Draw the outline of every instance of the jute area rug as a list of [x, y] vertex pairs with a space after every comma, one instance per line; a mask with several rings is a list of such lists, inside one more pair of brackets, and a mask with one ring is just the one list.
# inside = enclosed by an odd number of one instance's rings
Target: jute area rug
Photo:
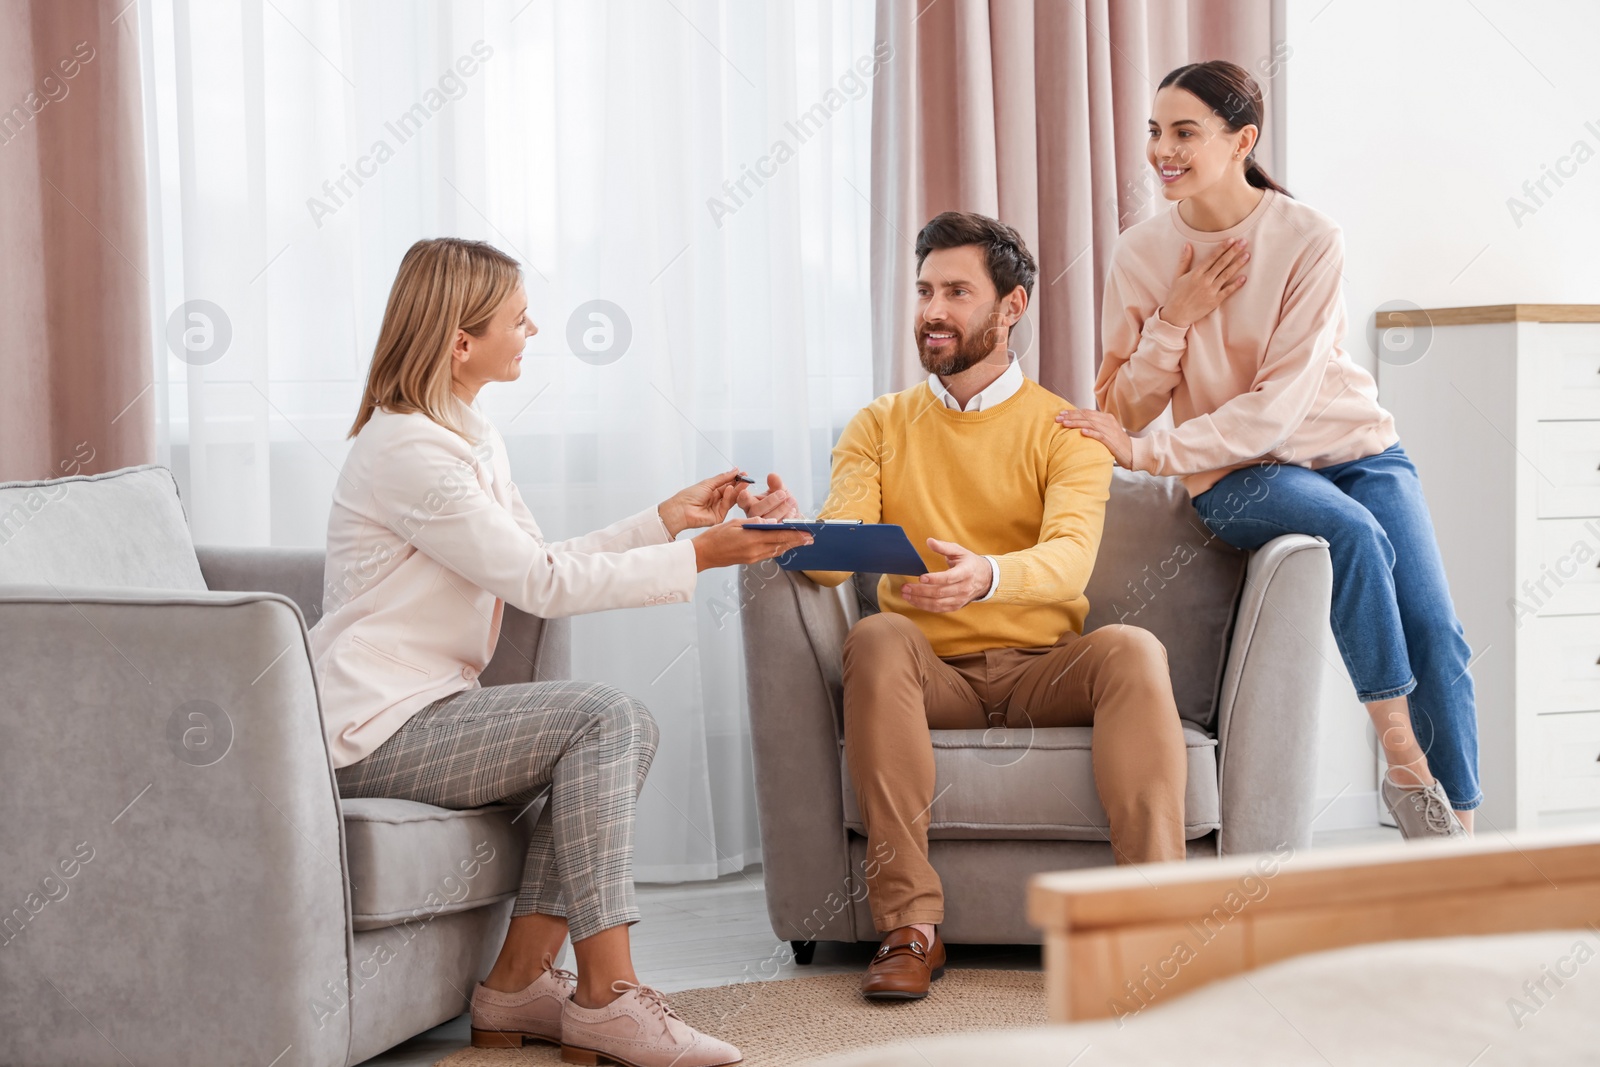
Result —
[[[919, 1002], [868, 1002], [859, 995], [859, 974], [848, 974], [743, 983], [671, 993], [669, 1002], [691, 1025], [737, 1045], [744, 1054], [743, 1067], [786, 1067], [866, 1047], [952, 1033], [1037, 1026], [1047, 1023], [1043, 973], [981, 969], [948, 970], [929, 996]], [[560, 1063], [559, 1051], [551, 1045], [530, 1045], [520, 1050], [463, 1049], [437, 1061], [436, 1067], [520, 1067]]]

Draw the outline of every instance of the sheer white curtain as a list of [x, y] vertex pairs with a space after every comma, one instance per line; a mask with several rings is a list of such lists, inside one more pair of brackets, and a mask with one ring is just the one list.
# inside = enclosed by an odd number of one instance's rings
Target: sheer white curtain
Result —
[[[573, 536], [658, 502], [681, 486], [732, 465], [784, 474], [809, 509], [825, 495], [830, 445], [847, 418], [871, 396], [869, 284], [870, 82], [875, 56], [871, 4], [710, 0], [416, 4], [266, 0], [236, 4], [139, 0], [150, 160], [151, 270], [162, 459], [176, 470], [199, 543], [322, 545], [331, 493], [393, 273], [415, 239], [446, 234], [487, 239], [523, 261], [536, 336], [517, 383], [485, 388], [481, 401], [505, 434], [517, 483], [550, 537]], [[641, 806], [637, 861], [641, 880], [708, 878], [759, 860], [734, 575], [703, 574], [695, 603], [577, 618], [574, 673], [616, 684], [647, 702], [664, 736]]]

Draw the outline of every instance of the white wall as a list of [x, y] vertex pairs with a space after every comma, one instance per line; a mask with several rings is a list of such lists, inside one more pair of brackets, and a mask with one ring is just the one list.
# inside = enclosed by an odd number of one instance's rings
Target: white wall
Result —
[[[1286, 39], [1290, 47], [1277, 106], [1285, 107], [1287, 168], [1283, 178], [1293, 194], [1341, 223], [1346, 241], [1346, 294], [1352, 327], [1346, 347], [1371, 370], [1377, 363], [1368, 338], [1374, 310], [1386, 302], [1402, 299], [1422, 308], [1503, 303], [1600, 303], [1600, 67], [1592, 53], [1600, 35], [1600, 3], [1582, 0], [1286, 0]], [[1353, 825], [1370, 806], [1375, 781], [1365, 716], [1340, 671], [1328, 682], [1318, 792], [1327, 802], [1346, 789], [1319, 826]], [[1550, 178], [1536, 199], [1523, 188], [1551, 171], [1566, 171], [1560, 187]], [[1507, 201], [1515, 196], [1530, 210], [1515, 219]], [[1480, 707], [1482, 717], [1505, 710]]]

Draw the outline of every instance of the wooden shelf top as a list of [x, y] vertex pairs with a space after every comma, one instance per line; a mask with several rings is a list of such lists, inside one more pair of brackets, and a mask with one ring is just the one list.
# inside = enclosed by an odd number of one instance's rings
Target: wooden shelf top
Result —
[[1516, 833], [1512, 836], [1399, 842], [1275, 854], [1263, 853], [1232, 856], [1203, 862], [1093, 868], [1037, 874], [1030, 879], [1026, 900], [1031, 923], [1046, 931], [1089, 931], [1123, 924], [1159, 924], [1205, 915], [1228, 891], [1252, 888], [1248, 879], [1271, 883], [1271, 897], [1252, 904], [1258, 913], [1376, 901], [1408, 895], [1421, 899], [1438, 892], [1505, 892], [1519, 886], [1587, 884], [1600, 892], [1600, 828], [1582, 826]]
[[1529, 322], [1566, 323], [1600, 323], [1600, 304], [1506, 304], [1497, 305], [1441, 308], [1410, 311], [1401, 310], [1378, 312], [1374, 317], [1376, 328]]

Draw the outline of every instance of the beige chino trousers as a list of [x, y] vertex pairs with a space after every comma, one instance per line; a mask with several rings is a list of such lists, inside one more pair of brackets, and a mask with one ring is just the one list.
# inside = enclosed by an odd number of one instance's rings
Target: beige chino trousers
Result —
[[868, 877], [869, 901], [877, 928], [884, 933], [914, 923], [938, 924], [944, 917], [943, 887], [928, 860], [928, 829], [936, 794], [931, 729], [1093, 726], [1093, 770], [1100, 798], [1110, 820], [1110, 839], [1118, 864], [1184, 859], [1184, 803], [1188, 762], [1164, 647], [1148, 630], [1113, 624], [1082, 635], [1068, 631], [1053, 647], [996, 649], [941, 660], [917, 625], [902, 615], [887, 612], [863, 618], [849, 633], [844, 648], [844, 729], [846, 754], [872, 856], [888, 856]]

